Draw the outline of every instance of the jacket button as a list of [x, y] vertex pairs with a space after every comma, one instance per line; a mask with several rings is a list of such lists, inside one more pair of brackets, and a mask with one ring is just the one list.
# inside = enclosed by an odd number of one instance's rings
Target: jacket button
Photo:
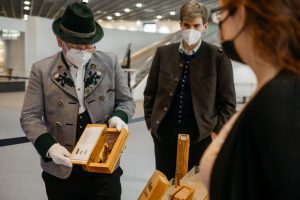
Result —
[[159, 123], [159, 121], [156, 121], [157, 126]]
[[84, 91], [84, 93], [86, 93], [87, 94], [91, 92], [92, 88], [90, 87], [86, 87]]
[[61, 122], [56, 121], [58, 122], [55, 123], [56, 127], [61, 127], [62, 126]]
[[179, 79], [177, 76], [174, 80], [175, 84], [176, 83], [180, 80]]
[[105, 96], [100, 96], [99, 98], [102, 102], [105, 98]]
[[59, 64], [58, 69], [60, 72], [63, 68], [63, 66], [61, 65], [60, 66]]
[[169, 95], [171, 98], [173, 96], [173, 92], [169, 92], [168, 96]]
[[164, 107], [163, 111], [166, 112], [168, 110], [167, 107]]
[[91, 64], [91, 68], [95, 69], [96, 67], [96, 65], [95, 64]]
[[60, 80], [60, 74], [58, 73], [54, 75], [55, 80], [58, 81]]
[[59, 98], [58, 105], [62, 105], [63, 103], [63, 101], [64, 100], [60, 99]]

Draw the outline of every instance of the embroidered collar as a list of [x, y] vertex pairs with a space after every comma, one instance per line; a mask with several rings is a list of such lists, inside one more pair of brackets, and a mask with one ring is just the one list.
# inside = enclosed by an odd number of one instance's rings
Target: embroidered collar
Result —
[[[88, 62], [85, 67], [89, 71], [85, 74], [86, 78], [84, 80], [84, 96], [86, 96], [90, 94], [98, 83], [101, 76], [103, 76], [101, 72], [100, 71], [96, 71], [96, 67], [95, 66], [90, 68], [88, 68], [89, 64]], [[73, 81], [72, 77], [68, 77], [68, 73], [65, 71], [59, 70], [60, 72], [56, 73], [54, 77], [57, 82], [59, 82], [62, 87], [66, 87], [64, 86], [66, 85], [70, 87], [75, 87], [74, 80]], [[61, 58], [68, 71], [70, 68], [71, 64], [68, 63], [65, 58], [63, 54], [62, 52], [61, 54]]]

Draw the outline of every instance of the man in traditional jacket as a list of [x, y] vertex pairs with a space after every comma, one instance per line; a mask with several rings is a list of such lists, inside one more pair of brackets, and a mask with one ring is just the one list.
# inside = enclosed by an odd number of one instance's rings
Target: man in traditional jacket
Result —
[[120, 199], [121, 193], [120, 177], [123, 171], [118, 164], [112, 174], [89, 173], [83, 170], [81, 166], [71, 164], [69, 157], [87, 124], [103, 124], [107, 123], [109, 127], [115, 127], [119, 130], [123, 128], [128, 129], [127, 123], [134, 113], [135, 105], [126, 81], [116, 56], [112, 54], [96, 50], [95, 43], [102, 39], [104, 34], [102, 28], [94, 19], [94, 15], [85, 3], [73, 3], [67, 7], [62, 17], [53, 22], [52, 28], [57, 38], [58, 45], [62, 48], [61, 52], [33, 64], [21, 114], [21, 125], [25, 133], [34, 146], [41, 157], [42, 177], [45, 183], [48, 199], [90, 199], [107, 199], [116, 200]]

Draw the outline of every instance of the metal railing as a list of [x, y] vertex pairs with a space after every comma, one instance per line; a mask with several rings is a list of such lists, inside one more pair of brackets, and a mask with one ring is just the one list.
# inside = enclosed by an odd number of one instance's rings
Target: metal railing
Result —
[[0, 75], [0, 78], [7, 78], [9, 80], [15, 79], [16, 80], [20, 79], [23, 80], [28, 80], [29, 78], [28, 77], [14, 76]]

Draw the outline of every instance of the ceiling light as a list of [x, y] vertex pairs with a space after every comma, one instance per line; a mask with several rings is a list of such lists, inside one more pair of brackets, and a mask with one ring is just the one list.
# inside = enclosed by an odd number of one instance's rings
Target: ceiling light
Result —
[[177, 13], [173, 11], [172, 12], [171, 10], [170, 15], [175, 15]]
[[136, 7], [140, 7], [139, 8], [143, 6], [141, 3], [137, 3], [136, 6]]
[[30, 1], [24, 1], [24, 5], [30, 5]]
[[143, 10], [146, 12], [154, 12], [154, 10], [152, 9], [147, 9], [147, 8]]
[[162, 19], [162, 17], [163, 16], [159, 15], [155, 17], [158, 19]]
[[118, 11], [116, 14], [115, 12], [115, 16], [117, 16], [117, 17], [121, 15]]
[[87, 3], [90, 1], [88, 0], [82, 0], [82, 2]]
[[130, 13], [130, 9], [129, 8], [125, 8], [124, 11], [128, 13], [129, 11]]
[[24, 10], [29, 10], [30, 9], [29, 6], [24, 6]]
[[23, 19], [26, 20], [28, 20], [28, 15], [26, 14], [25, 13]]
[[114, 19], [110, 16], [105, 17], [109, 20], [110, 20]]
[[95, 12], [98, 14], [102, 12], [99, 10]]

